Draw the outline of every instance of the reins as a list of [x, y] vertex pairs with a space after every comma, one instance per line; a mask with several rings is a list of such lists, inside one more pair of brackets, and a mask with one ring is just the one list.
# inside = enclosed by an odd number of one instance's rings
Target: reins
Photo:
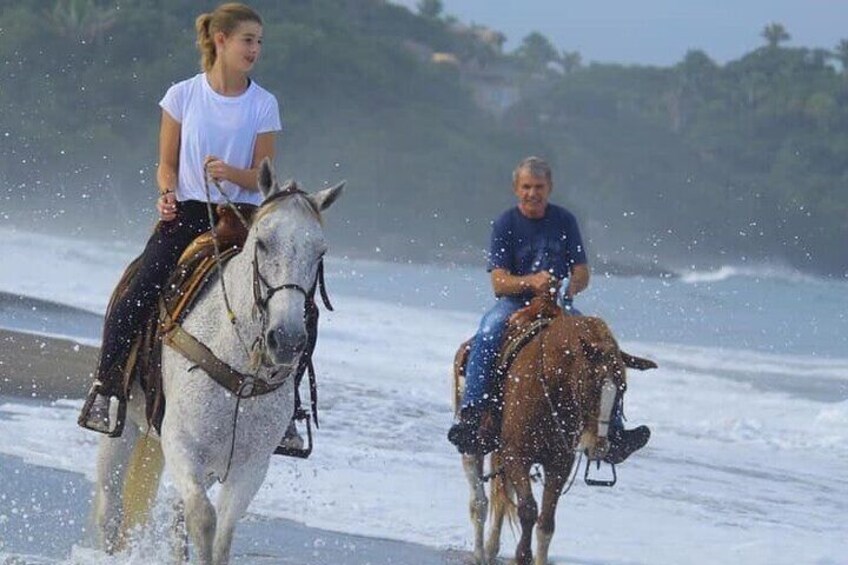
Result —
[[[269, 386], [258, 375], [266, 349], [265, 336], [267, 332], [268, 315], [267, 306], [274, 294], [282, 290], [291, 290], [301, 293], [304, 298], [305, 310], [314, 298], [315, 289], [319, 289], [323, 303], [328, 310], [333, 311], [326, 289], [324, 279], [323, 258], [319, 259], [315, 280], [309, 292], [296, 283], [286, 283], [273, 287], [260, 273], [256, 246], [252, 260], [254, 314], [259, 313], [261, 330], [249, 349], [239, 329], [235, 313], [230, 304], [224, 276], [222, 260], [212, 206], [212, 199], [209, 185], [211, 181], [230, 209], [232, 209], [244, 228], [249, 231], [250, 225], [235, 205], [226, 194], [217, 180], [209, 176], [204, 166], [205, 187], [207, 212], [213, 243], [216, 267], [219, 275], [227, 316], [250, 363], [253, 374], [239, 375], [237, 390], [230, 389], [236, 395], [236, 404], [233, 418], [230, 448], [225, 473], [217, 482], [223, 483], [227, 480], [231, 467], [235, 446], [236, 432], [241, 399], [273, 391], [283, 383]], [[293, 195], [305, 193], [293, 185], [266, 198], [254, 217], [255, 223], [263, 209], [267, 210], [270, 203]], [[316, 390], [311, 358], [305, 362], [310, 374], [310, 391], [313, 408], [313, 418], [317, 421], [317, 413], [315, 409]], [[261, 284], [267, 288], [267, 293], [263, 298]]]
[[545, 398], [550, 409], [550, 414], [556, 428], [557, 432], [561, 438], [567, 453], [578, 453], [578, 459], [573, 465], [574, 470], [572, 476], [564, 490], [561, 492], [560, 497], [568, 493], [575, 482], [579, 467], [582, 462], [583, 453], [572, 447], [568, 437], [558, 416], [558, 411], [554, 405], [546, 382], [544, 377], [546, 356], [545, 355], [545, 344], [544, 333], [539, 334], [540, 344], [540, 352], [541, 356], [542, 370], [537, 376], [539, 381], [542, 386]]

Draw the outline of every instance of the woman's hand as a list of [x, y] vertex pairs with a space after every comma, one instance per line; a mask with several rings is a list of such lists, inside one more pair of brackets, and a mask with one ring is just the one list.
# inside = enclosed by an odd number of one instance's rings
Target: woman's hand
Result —
[[173, 191], [168, 191], [160, 195], [156, 203], [156, 207], [159, 214], [160, 220], [167, 222], [175, 219], [177, 215], [177, 202], [175, 194]]
[[215, 156], [206, 156], [204, 163], [204, 167], [207, 177], [219, 182], [223, 180], [233, 181], [232, 174], [232, 168], [222, 160]]

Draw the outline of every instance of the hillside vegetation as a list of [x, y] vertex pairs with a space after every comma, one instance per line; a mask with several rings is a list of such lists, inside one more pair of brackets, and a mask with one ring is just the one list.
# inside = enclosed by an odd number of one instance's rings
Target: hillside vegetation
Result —
[[[509, 184], [512, 167], [524, 155], [539, 154], [555, 166], [555, 200], [577, 212], [591, 243], [589, 250], [619, 264], [699, 264], [746, 261], [777, 261], [819, 273], [846, 276], [848, 258], [848, 41], [829, 51], [784, 46], [786, 31], [770, 26], [763, 30], [764, 46], [722, 66], [698, 50], [681, 55], [680, 64], [666, 68], [581, 63], [579, 53], [559, 51], [539, 34], [530, 34], [514, 52], [504, 53], [501, 33], [463, 24], [441, 13], [439, 2], [422, 2], [420, 14], [380, 0], [260, 0], [252, 3], [265, 18], [264, 52], [254, 77], [281, 100], [285, 130], [278, 147], [280, 176], [296, 178], [311, 189], [346, 177], [350, 189], [329, 222], [338, 249], [390, 259], [480, 261], [492, 218], [512, 202]], [[150, 226], [160, 98], [169, 85], [198, 71], [193, 22], [199, 9], [212, 9], [216, 3], [190, 1], [2, 0], [0, 4], [0, 140], [3, 222], [36, 222], [88, 233], [96, 223], [104, 233], [146, 233]]]

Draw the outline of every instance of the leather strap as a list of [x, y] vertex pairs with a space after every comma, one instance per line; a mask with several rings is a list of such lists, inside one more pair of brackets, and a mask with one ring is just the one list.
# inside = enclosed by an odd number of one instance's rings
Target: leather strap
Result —
[[276, 384], [270, 384], [264, 380], [240, 373], [218, 358], [212, 351], [177, 324], [174, 324], [163, 337], [163, 342], [203, 369], [216, 382], [237, 396], [245, 398], [267, 394], [277, 389], [284, 383], [286, 379]]

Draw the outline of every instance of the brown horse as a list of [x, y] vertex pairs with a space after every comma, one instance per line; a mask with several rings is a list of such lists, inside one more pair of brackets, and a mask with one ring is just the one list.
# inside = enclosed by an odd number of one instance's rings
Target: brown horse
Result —
[[[489, 506], [485, 490], [484, 455], [463, 455], [463, 465], [471, 488], [470, 513], [475, 532], [475, 562], [484, 564], [495, 563], [500, 547], [500, 536], [505, 514], [514, 520], [516, 512], [521, 530], [515, 558], [519, 565], [531, 564], [532, 560], [531, 540], [533, 525], [537, 526], [536, 565], [546, 564], [550, 542], [553, 536], [557, 503], [570, 474], [579, 450], [585, 450], [590, 459], [602, 459], [609, 445], [605, 436], [610, 413], [601, 414], [603, 386], [622, 394], [626, 388], [625, 367], [644, 369], [656, 367], [654, 363], [622, 352], [607, 325], [599, 318], [565, 315], [550, 301], [534, 300], [533, 304], [518, 315], [516, 327], [538, 317], [553, 317], [551, 323], [518, 352], [505, 375], [502, 385], [503, 407], [499, 447], [491, 456], [491, 468], [496, 474], [491, 481], [492, 519], [489, 537], [484, 549], [484, 528]], [[540, 514], [531, 487], [531, 467], [538, 462], [544, 471], [544, 490]], [[462, 364], [467, 346], [463, 344], [456, 356], [454, 389], [457, 411], [463, 385]]]

